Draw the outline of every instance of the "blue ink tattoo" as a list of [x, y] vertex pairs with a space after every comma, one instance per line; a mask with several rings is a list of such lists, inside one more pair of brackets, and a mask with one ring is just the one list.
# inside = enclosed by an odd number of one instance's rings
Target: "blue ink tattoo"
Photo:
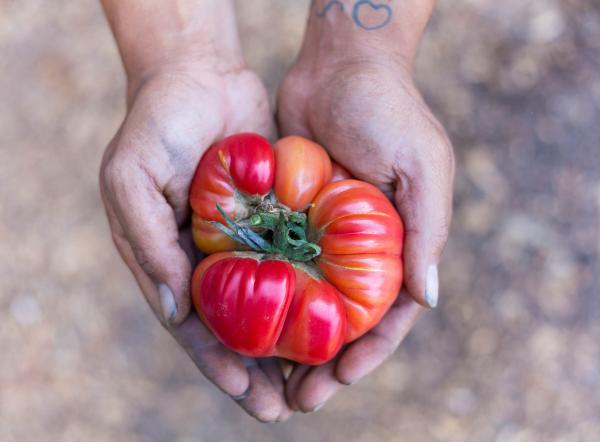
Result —
[[[358, 0], [354, 5], [352, 12], [352, 18], [355, 24], [361, 28], [368, 31], [382, 28], [390, 22], [393, 13], [392, 9], [389, 5], [370, 0]], [[330, 0], [325, 6], [321, 12], [317, 12], [317, 16], [323, 18], [333, 7], [338, 6], [342, 13], [345, 9], [343, 2], [339, 0]], [[370, 24], [364, 23], [361, 17], [361, 11], [371, 11], [379, 14], [379, 16], [374, 23]]]
[[319, 17], [324, 17], [329, 11], [331, 9], [335, 6], [339, 6], [340, 9], [343, 13], [344, 9], [344, 4], [339, 0], [331, 0], [324, 8], [321, 13], [316, 12]]
[[[354, 6], [352, 14], [353, 21], [361, 28], [369, 31], [379, 29], [387, 25], [392, 17], [392, 10], [390, 6], [386, 4], [375, 3], [369, 0], [358, 0]], [[376, 11], [383, 10], [384, 14], [380, 17], [378, 22], [368, 25], [362, 22], [360, 16], [360, 11], [365, 9]]]

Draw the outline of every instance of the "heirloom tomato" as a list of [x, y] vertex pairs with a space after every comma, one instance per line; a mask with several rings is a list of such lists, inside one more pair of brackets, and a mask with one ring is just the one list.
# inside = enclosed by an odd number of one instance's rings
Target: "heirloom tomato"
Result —
[[394, 301], [402, 283], [402, 263], [403, 225], [394, 207], [381, 191], [372, 185], [351, 178], [347, 171], [332, 162], [324, 149], [312, 141], [296, 136], [283, 138], [272, 147], [266, 139], [254, 134], [240, 134], [228, 137], [209, 148], [200, 161], [190, 188], [193, 236], [197, 247], [207, 255], [194, 271], [191, 290], [194, 305], [200, 317], [223, 344], [239, 353], [255, 357], [278, 356], [306, 364], [321, 364], [334, 357], [342, 345], [358, 338], [376, 325]]

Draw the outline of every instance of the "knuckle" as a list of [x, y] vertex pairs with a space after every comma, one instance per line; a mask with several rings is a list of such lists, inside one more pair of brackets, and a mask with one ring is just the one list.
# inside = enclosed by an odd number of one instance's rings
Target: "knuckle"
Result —
[[127, 176], [131, 174], [131, 162], [124, 155], [116, 154], [106, 160], [102, 166], [101, 171], [101, 181], [108, 190], [113, 190], [124, 184], [126, 182]]
[[444, 167], [449, 167], [453, 172], [454, 168], [454, 152], [452, 144], [446, 131], [439, 121], [435, 120], [436, 125], [434, 125], [435, 130], [436, 134], [432, 142], [432, 146], [436, 153], [436, 156], [440, 162]]

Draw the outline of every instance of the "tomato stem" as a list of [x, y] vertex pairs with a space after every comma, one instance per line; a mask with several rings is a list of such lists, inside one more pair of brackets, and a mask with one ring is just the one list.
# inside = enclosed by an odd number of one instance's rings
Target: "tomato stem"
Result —
[[225, 220], [225, 224], [213, 220], [212, 224], [231, 238], [255, 251], [272, 254], [282, 255], [291, 261], [307, 262], [320, 255], [321, 249], [318, 245], [308, 241], [306, 232], [307, 228], [307, 218], [305, 213], [294, 212], [280, 206], [270, 205], [266, 208], [259, 206], [258, 211], [248, 218], [236, 222], [228, 216], [217, 202], [217, 208]]

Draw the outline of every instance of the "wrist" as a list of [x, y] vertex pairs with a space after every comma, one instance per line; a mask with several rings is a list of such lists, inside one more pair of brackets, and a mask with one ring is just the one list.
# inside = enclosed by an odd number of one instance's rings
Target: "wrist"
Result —
[[149, 63], [137, 64], [133, 66], [126, 67], [128, 101], [135, 96], [142, 85], [150, 80], [158, 78], [197, 78], [203, 75], [209, 74], [220, 76], [233, 72], [238, 72], [246, 67], [242, 54], [221, 54], [213, 47], [207, 45], [198, 47], [189, 47], [183, 46], [163, 57], [158, 57]]
[[195, 70], [211, 71], [223, 73], [242, 69], [245, 65], [240, 46], [233, 3], [232, 0], [171, 0], [167, 2], [160, 0], [102, 0], [108, 18], [118, 44], [130, 87], [140, 84], [147, 78], [163, 72], [187, 72]]
[[394, 0], [388, 1], [368, 0], [313, 0], [304, 41], [298, 60], [298, 64], [311, 65], [318, 70], [323, 67], [361, 63], [372, 63], [399, 64], [411, 71], [420, 41], [433, 7], [434, 0]]

